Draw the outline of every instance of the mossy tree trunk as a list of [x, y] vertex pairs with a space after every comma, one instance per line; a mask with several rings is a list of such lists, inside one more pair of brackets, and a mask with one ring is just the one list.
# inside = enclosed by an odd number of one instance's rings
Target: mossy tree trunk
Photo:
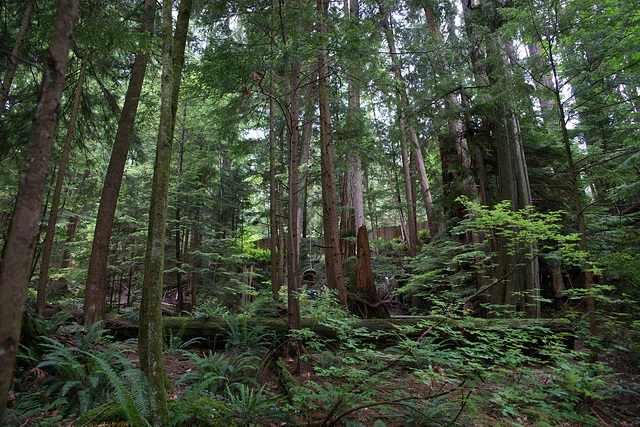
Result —
[[160, 119], [149, 218], [149, 226], [142, 297], [140, 311], [140, 333], [138, 346], [141, 367], [146, 374], [149, 381], [149, 398], [152, 426], [159, 427], [168, 424], [168, 415], [165, 384], [166, 380], [162, 349], [163, 340], [162, 325], [162, 305], [164, 265], [164, 248], [166, 240], [166, 226], [170, 168], [173, 137], [186, 40], [192, 0], [181, 0], [176, 24], [175, 37], [172, 32], [172, 0], [164, 0], [162, 10], [162, 55], [161, 100]]

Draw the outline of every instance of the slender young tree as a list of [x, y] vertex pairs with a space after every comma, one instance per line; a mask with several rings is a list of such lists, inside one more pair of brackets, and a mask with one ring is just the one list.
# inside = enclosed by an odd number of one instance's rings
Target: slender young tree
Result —
[[278, 208], [277, 185], [276, 160], [275, 110], [274, 95], [275, 90], [273, 70], [270, 73], [269, 119], [269, 172], [270, 194], [270, 237], [269, 241], [271, 265], [270, 272], [272, 293], [274, 301], [278, 301], [281, 284], [279, 280], [278, 267]]
[[0, 266], [0, 342], [0, 421], [4, 418], [5, 411], [18, 349], [27, 287], [31, 273], [31, 267], [39, 228], [38, 223], [44, 195], [44, 190], [54, 134], [59, 117], [59, 105], [64, 84], [71, 38], [78, 9], [78, 0], [59, 0], [53, 26], [52, 36], [48, 51], [40, 94], [34, 116], [35, 121], [27, 147], [26, 155], [27, 160], [22, 172], [11, 225], [4, 250], [4, 257]]
[[291, 100], [291, 107], [289, 115], [289, 194], [288, 217], [287, 252], [288, 316], [291, 329], [300, 329], [301, 322], [298, 296], [299, 290], [299, 241], [298, 236], [300, 232], [298, 223], [299, 183], [299, 120], [301, 59], [296, 59], [292, 65], [290, 82]]
[[[129, 79], [129, 83], [115, 138], [100, 200], [94, 233], [87, 277], [83, 311], [84, 315], [84, 324], [89, 325], [104, 319], [106, 304], [106, 277], [109, 246], [118, 198], [122, 181], [134, 124], [149, 57], [149, 52], [143, 49], [136, 53]], [[145, 0], [142, 22], [139, 31], [144, 34], [153, 32], [154, 8], [155, 4], [153, 0]]]
[[58, 169], [58, 173], [51, 203], [50, 211], [41, 258], [40, 273], [37, 286], [37, 313], [42, 314], [45, 304], [45, 299], [50, 263], [59, 211], [62, 192], [66, 170], [79, 111], [80, 103], [87, 64], [86, 56], [82, 56], [75, 94], [73, 100], [71, 113]]
[[33, 13], [34, 10], [35, 0], [28, 0], [25, 9], [23, 17], [21, 21], [21, 26], [9, 58], [9, 65], [3, 77], [2, 83], [0, 86], [0, 117], [2, 116], [5, 110], [12, 82], [25, 46], [26, 37]]
[[[400, 141], [404, 180], [405, 186], [405, 198], [407, 206], [407, 217], [408, 233], [407, 240], [409, 251], [409, 255], [413, 257], [417, 254], [417, 225], [415, 195], [410, 167], [409, 150], [407, 135], [411, 138], [411, 141], [418, 150], [419, 146], [416, 133], [412, 126], [406, 127], [406, 111], [409, 105], [403, 78], [402, 75], [402, 67], [397, 52], [393, 30], [391, 27], [390, 17], [383, 2], [378, 1], [381, 18], [381, 24], [387, 43], [393, 66], [393, 72], [398, 86], [397, 97], [398, 121], [400, 136]], [[422, 189], [429, 194], [428, 185]], [[428, 213], [433, 212], [432, 205], [431, 209], [427, 209]], [[422, 179], [426, 182], [426, 173]], [[422, 174], [422, 169], [419, 170], [420, 174]]]

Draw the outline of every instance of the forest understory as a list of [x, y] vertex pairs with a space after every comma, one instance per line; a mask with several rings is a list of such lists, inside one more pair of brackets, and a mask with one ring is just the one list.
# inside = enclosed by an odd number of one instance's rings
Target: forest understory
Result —
[[[270, 319], [252, 317], [250, 305], [245, 307], [247, 314], [227, 314], [197, 319], [202, 325], [215, 322], [224, 325], [214, 337], [186, 339], [179, 335], [193, 318], [167, 318], [174, 326], [165, 330], [164, 357], [171, 425], [186, 426], [498, 426], [635, 426], [640, 422], [640, 381], [638, 333], [625, 329], [622, 322], [608, 322], [598, 337], [589, 336], [586, 323], [560, 333], [547, 320], [533, 321], [524, 319], [498, 320], [453, 318], [435, 327], [439, 319], [429, 316], [404, 316], [394, 332], [373, 332], [362, 325], [363, 319], [344, 313], [332, 297], [312, 300], [301, 299], [304, 318], [325, 328], [316, 333], [313, 326], [298, 331], [298, 341], [278, 327], [269, 327]], [[80, 318], [82, 313], [50, 305], [48, 320], [31, 313], [26, 318], [22, 350], [5, 420], [6, 426], [146, 426], [148, 411], [144, 393], [148, 392], [138, 361], [136, 339], [115, 339], [108, 334], [136, 326], [132, 314], [109, 317], [102, 328], [83, 328], [74, 321], [73, 314]]]

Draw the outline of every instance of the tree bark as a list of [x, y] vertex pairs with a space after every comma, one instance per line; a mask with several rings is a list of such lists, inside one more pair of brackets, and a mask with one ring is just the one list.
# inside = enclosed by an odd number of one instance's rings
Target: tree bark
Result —
[[[513, 210], [522, 209], [532, 205], [532, 198], [529, 183], [519, 119], [517, 111], [510, 98], [517, 96], [513, 83], [513, 71], [504, 53], [508, 48], [508, 42], [501, 40], [498, 28], [502, 24], [498, 21], [489, 21], [484, 24], [489, 32], [482, 44], [471, 23], [477, 11], [469, 8], [463, 1], [463, 12], [469, 38], [477, 44], [471, 56], [472, 67], [479, 84], [488, 84], [497, 91], [485, 97], [492, 100], [493, 112], [491, 127], [491, 136], [495, 143], [498, 161], [499, 199], [509, 200]], [[508, 310], [526, 312], [529, 317], [540, 317], [539, 289], [540, 285], [538, 261], [534, 260], [509, 278], [491, 289], [491, 304], [506, 305]], [[494, 276], [501, 277], [505, 272], [510, 271], [525, 258], [533, 256], [534, 251], [532, 245], [522, 245], [515, 254], [508, 252], [503, 241], [495, 242], [498, 255], [498, 266]], [[489, 8], [494, 6], [488, 5], [479, 7]], [[482, 60], [491, 57], [491, 62]]]
[[5, 110], [12, 82], [18, 65], [19, 59], [22, 55], [24, 49], [26, 37], [31, 20], [32, 15], [34, 10], [35, 0], [28, 0], [22, 20], [20, 29], [16, 38], [9, 60], [9, 64], [1, 85], [0, 86], [0, 117], [2, 116]]
[[[332, 134], [332, 128], [329, 98], [328, 65], [327, 60], [326, 47], [322, 46], [318, 59], [318, 70], [319, 80], [318, 84], [320, 119], [321, 173], [325, 253], [328, 287], [337, 290], [340, 303], [343, 307], [347, 308], [347, 294], [344, 280], [341, 256], [337, 206], [337, 197], [335, 179]], [[319, 12], [318, 31], [321, 35], [326, 33], [325, 22], [328, 11], [328, 0], [317, 0], [317, 7]]]
[[386, 308], [382, 303], [378, 305], [379, 301], [377, 290], [373, 279], [370, 250], [367, 230], [364, 224], [358, 228], [357, 239], [357, 252], [358, 264], [356, 288], [356, 293], [361, 297], [365, 298], [367, 302], [372, 306], [367, 306], [363, 304], [357, 304], [360, 312], [365, 318], [390, 318], [389, 314]]
[[5, 254], [0, 267], [0, 294], [2, 298], [2, 310], [0, 310], [0, 420], [3, 420], [17, 354], [27, 288], [29, 280], [38, 231], [38, 224], [54, 134], [59, 116], [59, 106], [64, 83], [71, 36], [78, 7], [78, 0], [59, 0], [50, 43], [42, 85], [35, 113], [35, 122], [27, 147], [27, 161], [22, 172], [11, 225], [5, 246]]
[[[307, 95], [304, 100], [305, 105], [304, 110], [302, 130], [302, 138], [299, 157], [299, 165], [309, 164], [310, 159], [310, 150], [313, 133], [313, 128], [316, 102], [314, 98], [315, 86], [313, 82], [317, 80], [315, 73], [312, 73], [311, 82], [308, 87]], [[300, 230], [298, 234], [298, 247], [301, 251], [301, 238], [306, 231], [305, 214], [308, 209], [307, 203], [308, 197], [307, 187], [309, 184], [309, 172], [305, 170], [300, 178], [298, 204], [298, 223]]]
[[279, 291], [281, 287], [281, 282], [279, 281], [278, 268], [278, 206], [276, 168], [275, 120], [274, 89], [274, 82], [273, 71], [271, 71], [270, 78], [269, 118], [270, 127], [269, 128], [269, 161], [270, 167], [269, 171], [270, 193], [270, 241], [269, 239], [271, 265], [270, 272], [272, 293], [274, 301], [279, 301]]
[[[382, 1], [378, 1], [378, 4], [381, 16], [381, 25], [385, 35], [390, 55], [393, 65], [393, 73], [398, 85], [397, 99], [397, 104], [399, 120], [401, 152], [403, 167], [403, 174], [405, 185], [405, 197], [407, 205], [407, 220], [408, 230], [407, 241], [410, 257], [417, 255], [418, 238], [417, 240], [417, 225], [415, 195], [411, 175], [409, 159], [409, 147], [407, 141], [407, 134], [412, 142], [419, 150], [419, 143], [416, 132], [412, 126], [407, 127], [405, 122], [406, 110], [409, 105], [401, 69], [402, 67], [399, 59], [397, 53], [394, 36], [389, 20], [388, 14]], [[433, 212], [433, 206], [429, 196], [425, 201], [428, 213]], [[429, 193], [428, 185], [424, 188], [426, 193]], [[426, 173], [420, 178], [426, 180]], [[433, 222], [433, 218], [429, 221]]]
[[165, 384], [166, 380], [162, 349], [163, 338], [162, 329], [162, 304], [164, 269], [164, 252], [166, 240], [166, 226], [170, 169], [172, 147], [185, 47], [192, 0], [181, 0], [174, 35], [172, 29], [172, 0], [164, 0], [162, 11], [162, 74], [160, 120], [150, 208], [144, 280], [140, 312], [140, 336], [138, 346], [141, 367], [149, 379], [151, 420], [154, 427], [159, 427], [167, 424], [169, 416], [167, 406]]
[[[494, 105], [495, 138], [497, 149], [500, 196], [501, 200], [510, 200], [514, 211], [533, 205], [519, 119], [508, 99], [497, 99]], [[534, 260], [500, 286], [492, 290], [492, 304], [504, 304], [517, 310], [525, 312], [531, 317], [538, 318], [541, 314], [539, 295], [540, 283], [538, 261]], [[492, 55], [495, 68], [490, 74], [490, 83], [501, 91], [512, 86], [508, 60], [502, 52], [502, 41], [498, 34], [493, 34], [488, 43], [488, 54]], [[517, 254], [512, 254], [500, 245], [499, 255], [500, 263], [500, 277], [522, 261], [521, 257], [532, 257], [534, 252], [533, 243], [520, 248]], [[515, 94], [513, 87], [510, 93]]]
[[[182, 284], [182, 274], [181, 270], [183, 266], [183, 261], [181, 245], [182, 240], [181, 235], [181, 221], [180, 196], [177, 197], [176, 203], [175, 220], [176, 218], [175, 241], [176, 269], [177, 301], [176, 308], [177, 316], [181, 316], [184, 308], [184, 300]], [[178, 162], [178, 178], [182, 180], [185, 134], [187, 110], [186, 101], [183, 106], [183, 119]]]
[[37, 301], [36, 305], [38, 314], [42, 314], [45, 306], [46, 290], [55, 234], [55, 230], [58, 216], [63, 185], [73, 137], [78, 116], [83, 84], [87, 65], [87, 59], [83, 56], [75, 93], [70, 118], [59, 165], [59, 169], [53, 194], [42, 254], [40, 269], [40, 274], [37, 286]]
[[298, 192], [299, 182], [299, 117], [300, 95], [300, 78], [301, 62], [298, 58], [293, 64], [291, 74], [291, 109], [289, 113], [289, 196], [287, 247], [287, 266], [288, 276], [287, 280], [288, 310], [288, 317], [291, 328], [295, 330], [300, 329], [300, 313], [298, 296], [299, 290], [299, 243], [298, 208], [299, 196]]
[[[105, 318], [105, 291], [108, 251], [117, 203], [125, 166], [129, 151], [130, 142], [141, 92], [144, 81], [149, 56], [148, 52], [141, 50], [136, 54], [130, 75], [129, 84], [119, 122], [105, 179], [97, 215], [87, 276], [83, 310], [84, 316], [84, 324], [88, 326]], [[154, 1], [146, 0], [143, 20], [140, 29], [141, 33], [153, 31]]]

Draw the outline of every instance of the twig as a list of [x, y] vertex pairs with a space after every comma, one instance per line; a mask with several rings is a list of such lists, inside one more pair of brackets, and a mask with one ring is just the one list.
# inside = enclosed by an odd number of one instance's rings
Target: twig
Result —
[[[106, 411], [109, 407], [108, 405], [114, 402], [109, 402], [105, 407], [105, 408], [89, 420], [84, 424], [80, 427], [85, 427], [89, 425], [91, 422], [97, 418]], [[66, 426], [68, 427], [72, 427], [75, 423], [75, 422], [79, 420], [81, 418], [78, 418], [71, 423]]]
[[384, 300], [377, 303], [373, 304], [353, 293], [349, 292], [348, 291], [347, 297], [348, 295], [348, 298], [352, 299], [369, 307], [374, 309], [379, 308], [382, 304], [386, 303], [390, 303], [393, 301], [391, 300]]

